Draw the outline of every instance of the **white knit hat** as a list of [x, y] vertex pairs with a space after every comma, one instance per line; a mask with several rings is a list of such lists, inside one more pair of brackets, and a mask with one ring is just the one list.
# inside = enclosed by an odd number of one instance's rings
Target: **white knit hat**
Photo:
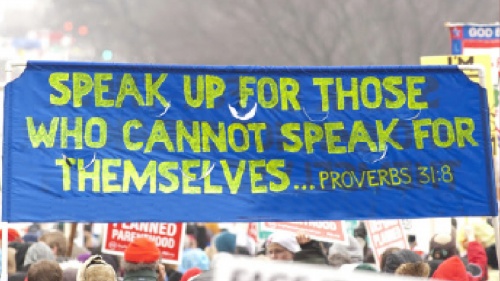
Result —
[[297, 253], [301, 250], [300, 246], [297, 241], [295, 235], [289, 233], [283, 232], [275, 232], [268, 237], [267, 242], [267, 246], [271, 243], [276, 243], [287, 249], [289, 251], [293, 253]]

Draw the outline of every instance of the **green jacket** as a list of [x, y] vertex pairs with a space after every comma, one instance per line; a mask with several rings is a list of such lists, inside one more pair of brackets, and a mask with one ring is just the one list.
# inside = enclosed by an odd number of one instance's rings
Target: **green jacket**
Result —
[[123, 281], [157, 281], [157, 273], [154, 271], [150, 269], [142, 269], [135, 271], [131, 271], [125, 272], [124, 278]]

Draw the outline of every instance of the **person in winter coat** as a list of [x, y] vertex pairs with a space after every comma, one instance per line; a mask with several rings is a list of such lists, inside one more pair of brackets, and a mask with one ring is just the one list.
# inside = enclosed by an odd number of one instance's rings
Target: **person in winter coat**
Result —
[[123, 281], [161, 281], [165, 280], [165, 269], [163, 265], [159, 263], [161, 253], [153, 241], [146, 238], [136, 238], [129, 244], [124, 253], [124, 259], [125, 263], [124, 266], [125, 272]]
[[[466, 268], [466, 269], [476, 280], [488, 280], [488, 262], [486, 252], [484, 248], [480, 242], [475, 240], [474, 233], [471, 231], [468, 235], [467, 241], [462, 240], [462, 244], [467, 250], [467, 256], [460, 259]], [[433, 276], [438, 267], [446, 260], [454, 256], [458, 256], [458, 248], [457, 250], [455, 239], [453, 235], [443, 234], [437, 234], [431, 239], [429, 257], [432, 260], [428, 261], [431, 268], [431, 272], [430, 275]], [[479, 274], [479, 279], [477, 278]]]
[[432, 276], [432, 279], [446, 280], [453, 281], [481, 281], [481, 272], [474, 271], [464, 265], [463, 261], [457, 256], [452, 256], [441, 263], [436, 270]]

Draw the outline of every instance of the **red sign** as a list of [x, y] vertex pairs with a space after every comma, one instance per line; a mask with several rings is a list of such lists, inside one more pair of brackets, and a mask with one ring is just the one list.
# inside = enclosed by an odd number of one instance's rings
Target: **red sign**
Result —
[[309, 236], [314, 239], [321, 241], [332, 242], [336, 242], [347, 243], [347, 237], [345, 234], [343, 225], [342, 221], [313, 221], [309, 222], [266, 222], [262, 223], [262, 228], [269, 231], [277, 231], [275, 230], [291, 232], [296, 234], [301, 233]]
[[107, 225], [104, 235], [104, 240], [101, 252], [119, 255], [123, 255], [123, 253], [131, 241], [132, 241], [136, 238], [143, 237], [148, 238], [156, 243], [156, 246], [160, 249], [161, 253], [162, 262], [178, 264], [180, 260], [183, 247], [183, 241], [185, 234], [184, 224], [180, 223], [111, 223]]
[[375, 220], [371, 221], [365, 221], [368, 233], [373, 249], [375, 259], [378, 266], [380, 265], [380, 257], [385, 250], [392, 247], [403, 249], [408, 249], [409, 247], [401, 220]]
[[258, 227], [257, 223], [249, 223], [247, 232], [248, 236], [254, 240], [256, 242], [258, 242]]

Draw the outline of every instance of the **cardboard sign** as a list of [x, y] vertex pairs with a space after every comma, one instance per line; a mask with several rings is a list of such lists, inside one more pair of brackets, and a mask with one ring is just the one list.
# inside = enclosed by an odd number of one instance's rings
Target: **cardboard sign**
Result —
[[127, 247], [135, 238], [144, 237], [154, 241], [161, 252], [161, 258], [162, 262], [178, 264], [181, 258], [181, 253], [183, 248], [183, 244], [185, 233], [185, 225], [182, 223], [111, 223], [107, 225], [104, 234], [104, 239], [101, 252], [123, 256], [124, 252]]
[[266, 222], [262, 223], [263, 229], [270, 231], [284, 231], [294, 233], [294, 234], [301, 233], [305, 234], [316, 240], [330, 242], [336, 242], [347, 243], [347, 237], [344, 230], [345, 229], [343, 221], [312, 221], [310, 222]]
[[388, 248], [395, 247], [403, 249], [407, 249], [409, 248], [403, 225], [401, 220], [375, 220], [373, 221], [365, 221], [370, 241], [371, 241], [373, 249], [375, 259], [378, 266], [380, 265], [380, 258], [383, 252]]

